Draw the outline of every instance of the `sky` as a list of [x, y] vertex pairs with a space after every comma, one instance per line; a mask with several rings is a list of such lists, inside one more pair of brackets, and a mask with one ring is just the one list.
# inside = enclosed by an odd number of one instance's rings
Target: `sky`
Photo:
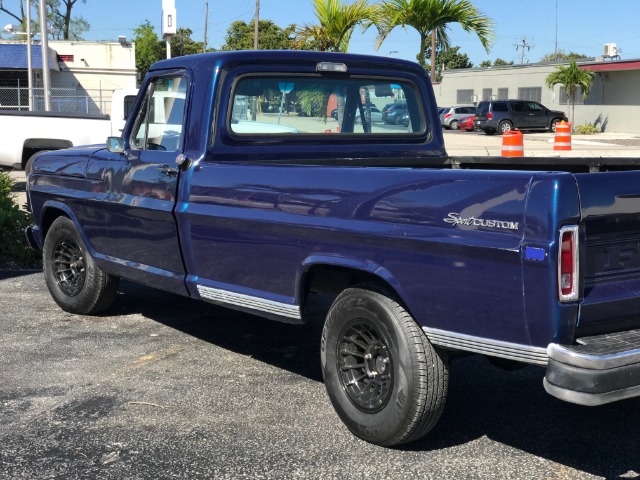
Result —
[[[478, 0], [474, 2], [481, 12], [495, 22], [495, 41], [488, 54], [475, 35], [463, 31], [457, 25], [451, 25], [449, 35], [452, 45], [460, 47], [460, 53], [465, 53], [476, 67], [483, 61], [499, 58], [517, 63], [534, 63], [557, 48], [567, 52], [572, 51], [594, 57], [602, 55], [604, 43], [616, 43], [621, 52], [621, 59], [640, 59], [640, 0], [511, 0], [507, 2], [492, 0]], [[133, 30], [147, 19], [154, 25], [159, 35], [163, 0], [87, 0], [75, 4], [72, 12], [74, 16], [83, 16], [92, 27], [84, 36], [85, 40], [117, 40], [120, 35], [133, 39]], [[396, 57], [415, 61], [419, 46], [419, 34], [409, 26], [406, 30], [398, 26], [376, 52], [374, 46], [376, 33], [374, 27], [363, 33], [359, 29], [352, 35], [349, 52]], [[208, 46], [218, 48], [223, 44], [227, 28], [234, 20], [252, 22], [257, 0], [209, 0]], [[312, 0], [260, 0], [260, 19], [268, 19], [282, 27], [294, 23], [300, 25], [311, 23], [315, 20]], [[204, 37], [205, 0], [175, 0], [178, 27], [191, 28], [193, 40], [202, 41]], [[12, 18], [0, 11], [0, 25], [15, 23]], [[18, 4], [18, 0], [4, 0], [5, 7], [10, 9]]]

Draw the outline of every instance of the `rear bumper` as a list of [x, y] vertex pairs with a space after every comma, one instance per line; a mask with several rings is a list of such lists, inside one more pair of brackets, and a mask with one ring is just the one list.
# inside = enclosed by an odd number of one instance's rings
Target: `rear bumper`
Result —
[[544, 383], [545, 390], [550, 394], [560, 399], [573, 403], [591, 406], [599, 405], [633, 397], [640, 396], [640, 329], [636, 330], [600, 335], [578, 339], [578, 345], [566, 345], [550, 344], [547, 350], [549, 360]]

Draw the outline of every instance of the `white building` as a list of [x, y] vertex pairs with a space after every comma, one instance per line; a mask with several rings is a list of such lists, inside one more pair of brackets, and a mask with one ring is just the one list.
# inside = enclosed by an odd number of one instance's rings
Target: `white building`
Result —
[[[557, 85], [551, 90], [546, 85], [546, 77], [556, 70], [557, 65], [567, 65], [567, 62], [560, 62], [480, 68], [448, 70], [444, 72], [442, 82], [433, 85], [437, 103], [441, 107], [463, 104], [476, 104], [480, 101], [491, 99], [519, 99], [536, 100], [553, 110], [565, 111], [568, 116], [570, 108], [563, 86]], [[588, 96], [583, 100], [582, 95], [577, 95], [574, 121], [575, 125], [592, 124], [607, 132], [631, 133], [640, 134], [640, 60], [614, 60], [612, 61], [600, 61], [578, 62], [578, 67], [595, 71], [592, 87]]]
[[[137, 84], [137, 72], [135, 66], [135, 44], [122, 37], [119, 42], [49, 41], [52, 110], [92, 113], [110, 113], [110, 105], [111, 93], [117, 89], [135, 88]], [[28, 104], [26, 56], [26, 42], [1, 42], [0, 47], [0, 85], [0, 102], [3, 106], [22, 109]], [[36, 106], [39, 110], [42, 102], [42, 66], [40, 45], [34, 45], [32, 49]]]

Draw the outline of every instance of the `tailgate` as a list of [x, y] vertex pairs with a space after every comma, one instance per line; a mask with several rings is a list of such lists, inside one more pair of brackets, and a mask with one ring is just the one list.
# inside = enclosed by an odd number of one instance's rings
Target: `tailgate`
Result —
[[577, 336], [624, 330], [640, 326], [640, 171], [626, 171], [583, 174], [575, 174], [579, 186], [582, 220], [584, 226], [586, 247], [581, 259], [584, 276], [584, 299], [581, 303]]

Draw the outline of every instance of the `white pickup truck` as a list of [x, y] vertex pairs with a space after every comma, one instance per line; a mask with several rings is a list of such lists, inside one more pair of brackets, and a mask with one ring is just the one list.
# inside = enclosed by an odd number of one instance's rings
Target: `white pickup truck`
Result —
[[107, 136], [119, 136], [137, 94], [137, 89], [120, 89], [113, 92], [111, 115], [87, 115], [56, 112], [34, 112], [0, 111], [0, 129], [3, 141], [0, 150], [0, 169], [21, 169], [30, 170], [30, 160], [36, 153], [46, 150], [57, 150], [74, 146], [104, 143]]

